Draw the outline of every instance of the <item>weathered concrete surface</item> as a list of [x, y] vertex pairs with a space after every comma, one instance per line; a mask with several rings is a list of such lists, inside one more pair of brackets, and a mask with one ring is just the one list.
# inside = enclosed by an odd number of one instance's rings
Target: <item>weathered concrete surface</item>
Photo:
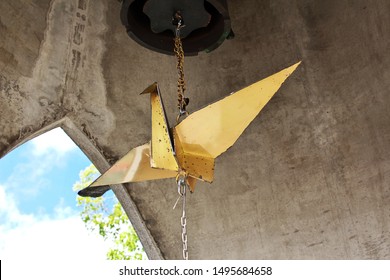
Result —
[[[390, 259], [390, 91], [390, 2], [386, 0], [370, 1], [327, 1], [301, 0], [247, 1], [229, 0], [235, 38], [211, 53], [185, 59], [185, 67], [191, 111], [254, 82], [300, 60], [302, 64], [245, 132], [235, 146], [217, 160], [215, 181], [211, 186], [202, 182], [188, 199], [188, 224], [190, 259]], [[150, 140], [150, 111], [148, 99], [137, 94], [155, 80], [160, 83], [169, 117], [172, 123], [176, 113], [175, 94], [176, 75], [174, 58], [145, 50], [128, 38], [119, 20], [119, 1], [57, 0], [48, 1], [6, 0], [0, 2], [0, 156], [51, 124], [60, 124], [64, 117], [72, 123], [69, 133], [83, 147], [78, 134], [85, 135], [107, 160], [113, 160], [125, 154], [129, 149]], [[131, 201], [126, 191], [119, 186], [115, 188], [131, 219], [141, 218], [134, 224], [150, 251], [153, 258], [159, 258], [158, 248], [165, 259], [181, 258], [180, 223], [180, 210], [171, 210], [177, 194], [173, 180], [128, 185], [127, 189], [135, 204], [130, 207]], [[103, 169], [108, 167], [96, 161], [93, 151], [85, 151]]]

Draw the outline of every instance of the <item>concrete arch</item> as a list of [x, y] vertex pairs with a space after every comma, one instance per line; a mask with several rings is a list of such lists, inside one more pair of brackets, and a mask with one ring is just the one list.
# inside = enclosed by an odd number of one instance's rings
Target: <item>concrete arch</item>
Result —
[[[137, 233], [147, 255], [150, 260], [159, 260], [163, 259], [159, 248], [150, 232], [147, 228], [143, 219], [138, 209], [126, 188], [121, 184], [110, 186], [115, 195], [118, 199], [130, 220]], [[75, 124], [68, 118], [64, 118], [60, 123], [60, 126], [88, 157], [100, 172], [104, 172], [111, 166], [107, 160], [99, 150], [81, 130], [77, 128]]]
[[[83, 132], [74, 124], [70, 118], [65, 117], [44, 127], [37, 131], [35, 131], [23, 138], [19, 139], [14, 146], [10, 146], [6, 153], [4, 155], [11, 152], [18, 147], [31, 140], [55, 128], [62, 128], [67, 135], [71, 138], [82, 151], [87, 156], [100, 172], [106, 171], [111, 165], [96, 146], [87, 135]], [[127, 190], [122, 184], [110, 186], [115, 195], [118, 199], [130, 220], [140, 240], [149, 259], [154, 260], [159, 260], [163, 259], [160, 251], [153, 237], [148, 230], [142, 217]]]

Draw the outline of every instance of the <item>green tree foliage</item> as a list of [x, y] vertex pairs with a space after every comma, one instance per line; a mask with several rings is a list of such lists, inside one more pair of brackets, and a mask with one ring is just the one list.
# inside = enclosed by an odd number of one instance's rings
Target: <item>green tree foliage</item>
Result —
[[[139, 260], [146, 259], [146, 256], [134, 229], [120, 204], [115, 197], [111, 198], [114, 200], [111, 204], [105, 196], [96, 198], [77, 196], [77, 204], [81, 209], [81, 217], [88, 230], [93, 231], [97, 231], [105, 240], [109, 240], [113, 243], [113, 247], [107, 252], [107, 259], [112, 260]], [[74, 184], [73, 189], [77, 191], [86, 187], [96, 178], [99, 173], [93, 164], [92, 164], [80, 172], [80, 180]]]

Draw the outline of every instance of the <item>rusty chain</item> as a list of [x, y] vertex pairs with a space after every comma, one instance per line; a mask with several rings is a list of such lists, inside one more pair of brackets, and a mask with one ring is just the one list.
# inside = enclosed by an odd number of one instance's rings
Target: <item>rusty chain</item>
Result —
[[[177, 117], [177, 123], [179, 123], [181, 117], [188, 116], [188, 112], [186, 108], [190, 100], [184, 96], [186, 88], [184, 76], [184, 52], [180, 35], [180, 30], [184, 27], [182, 18], [180, 12], [176, 12], [173, 18], [173, 24], [176, 25], [176, 32], [174, 40], [174, 53], [177, 59], [177, 64], [178, 80], [177, 85], [178, 101], [178, 105], [179, 113]], [[188, 260], [188, 246], [187, 229], [186, 206], [186, 190], [188, 186], [187, 178], [187, 174], [181, 174], [180, 171], [176, 178], [178, 189], [179, 196], [173, 208], [175, 208], [180, 199], [182, 199], [182, 206], [181, 227], [181, 238], [183, 250], [182, 251], [182, 255], [184, 260]]]
[[186, 108], [189, 102], [189, 98], [185, 98], [185, 92], [186, 88], [184, 74], [184, 52], [180, 35], [180, 31], [184, 26], [182, 23], [182, 19], [180, 13], [176, 12], [174, 19], [177, 23], [176, 32], [174, 40], [174, 53], [177, 59], [178, 83], [177, 81], [178, 101], [178, 105], [179, 113], [177, 119], [177, 123], [179, 120], [182, 116], [187, 116], [188, 113]]

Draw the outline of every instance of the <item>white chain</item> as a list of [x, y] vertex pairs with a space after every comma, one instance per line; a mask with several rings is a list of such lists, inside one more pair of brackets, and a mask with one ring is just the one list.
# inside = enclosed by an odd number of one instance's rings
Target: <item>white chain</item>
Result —
[[183, 258], [184, 260], [188, 260], [188, 245], [187, 228], [186, 207], [186, 192], [187, 186], [186, 177], [183, 177], [178, 179], [178, 189], [179, 197], [175, 204], [174, 208], [175, 208], [179, 199], [182, 198], [182, 211], [181, 222], [182, 232], [181, 236], [182, 238], [183, 252], [182, 250]]
[[184, 260], [188, 260], [188, 247], [187, 228], [186, 209], [186, 186], [185, 184], [182, 200], [183, 200], [182, 205], [182, 215], [181, 219], [182, 233], [183, 253], [183, 258]]

